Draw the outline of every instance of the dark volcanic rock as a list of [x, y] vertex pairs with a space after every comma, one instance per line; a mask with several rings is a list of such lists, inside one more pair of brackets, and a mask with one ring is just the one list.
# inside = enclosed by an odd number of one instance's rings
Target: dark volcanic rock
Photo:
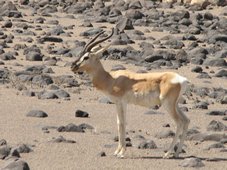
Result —
[[57, 99], [58, 97], [55, 93], [54, 91], [43, 91], [37, 94], [37, 95], [39, 99]]
[[187, 158], [183, 160], [179, 165], [179, 166], [184, 167], [192, 167], [196, 168], [205, 166], [204, 163], [200, 160], [202, 159], [196, 158]]
[[89, 116], [90, 115], [86, 112], [81, 110], [77, 110], [75, 113], [75, 117], [83, 117], [84, 118]]
[[188, 140], [194, 140], [203, 142], [204, 141], [217, 141], [217, 142], [222, 140], [223, 139], [227, 138], [227, 135], [223, 134], [219, 134], [215, 133], [213, 134], [199, 133], [195, 133], [197, 134], [190, 135], [188, 138]]
[[66, 98], [70, 97], [70, 94], [64, 90], [60, 89], [59, 90], [55, 90], [54, 93], [58, 98]]
[[71, 123], [72, 124], [69, 124], [65, 126], [61, 126], [57, 128], [57, 131], [60, 132], [85, 132], [81, 127], [77, 126], [76, 125]]
[[98, 156], [101, 157], [105, 157], [106, 155], [106, 153], [102, 151], [103, 152], [98, 153]]
[[26, 60], [31, 61], [42, 61], [43, 55], [41, 53], [32, 51], [26, 54]]
[[4, 170], [30, 170], [29, 166], [28, 166], [27, 162], [24, 161], [19, 159], [15, 159], [17, 160], [10, 161], [1, 169]]
[[144, 14], [138, 10], [132, 9], [128, 10], [127, 10], [125, 14], [125, 15], [127, 18], [137, 20], [138, 19], [142, 19], [143, 16], [144, 18]]
[[48, 36], [43, 37], [36, 40], [40, 43], [49, 42], [54, 42], [58, 43], [63, 42], [63, 39], [58, 37]]
[[156, 149], [157, 147], [157, 146], [153, 140], [149, 140], [147, 141], [143, 141], [138, 145], [138, 149]]
[[196, 66], [190, 70], [193, 72], [200, 73], [203, 71], [202, 67], [198, 66]]
[[223, 144], [219, 142], [217, 143], [212, 144], [205, 148], [205, 150], [215, 149], [220, 148], [225, 148], [224, 144]]
[[33, 83], [41, 86], [46, 85], [52, 84], [53, 82], [53, 81], [51, 77], [47, 75], [37, 75], [33, 77], [32, 82]]
[[227, 61], [226, 63], [225, 59], [221, 58], [208, 58], [204, 61], [203, 65], [212, 66], [227, 66]]
[[0, 146], [7, 145], [7, 141], [5, 139], [1, 139], [0, 142]]
[[5, 159], [10, 153], [11, 148], [6, 145], [2, 146], [0, 146], [0, 159]]
[[208, 131], [226, 131], [227, 130], [227, 126], [225, 125], [221, 122], [214, 120], [212, 120], [209, 124], [207, 128]]
[[72, 140], [68, 140], [61, 136], [58, 137], [53, 139], [49, 142], [58, 143], [76, 143], [76, 141]]
[[0, 57], [2, 60], [12, 60], [16, 59], [13, 53], [9, 52], [7, 53], [1, 54]]
[[222, 116], [227, 115], [227, 110], [223, 111], [215, 110], [211, 111], [210, 111], [205, 114], [209, 115], [218, 116]]
[[209, 104], [206, 102], [199, 102], [195, 104], [195, 108], [204, 109], [208, 109]]
[[29, 153], [33, 151], [28, 145], [24, 144], [20, 144], [15, 147], [11, 149], [15, 149], [20, 153]]
[[33, 110], [29, 111], [26, 115], [28, 117], [36, 117], [43, 118], [48, 117], [48, 114], [40, 110]]
[[175, 133], [171, 130], [166, 130], [168, 131], [163, 131], [159, 133], [156, 134], [155, 137], [161, 139], [165, 138], [174, 137], [175, 135]]
[[100, 28], [94, 28], [87, 30], [81, 33], [80, 32], [80, 36], [92, 36], [97, 34], [101, 32], [103, 30]]
[[124, 17], [120, 19], [116, 25], [116, 28], [121, 32], [123, 32], [125, 30], [135, 29], [134, 28], [132, 24], [132, 21], [130, 19], [126, 18], [125, 19]]
[[227, 78], [227, 70], [221, 69], [223, 70], [217, 71], [219, 72], [214, 75], [216, 77], [220, 77]]

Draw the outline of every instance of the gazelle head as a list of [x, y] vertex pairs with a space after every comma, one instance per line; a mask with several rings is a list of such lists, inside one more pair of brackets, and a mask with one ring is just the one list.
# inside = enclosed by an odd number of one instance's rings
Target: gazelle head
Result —
[[80, 54], [80, 56], [77, 60], [73, 62], [71, 66], [71, 70], [75, 73], [82, 72], [84, 71], [89, 72], [91, 69], [91, 67], [94, 67], [95, 61], [98, 60], [99, 60], [100, 55], [111, 45], [104, 46], [106, 47], [102, 47], [96, 46], [99, 44], [107, 40], [113, 35], [114, 30], [112, 27], [112, 31], [110, 35], [104, 38], [97, 41], [95, 41], [100, 35], [104, 33], [104, 31], [103, 31], [99, 33], [92, 39], [87, 43]]

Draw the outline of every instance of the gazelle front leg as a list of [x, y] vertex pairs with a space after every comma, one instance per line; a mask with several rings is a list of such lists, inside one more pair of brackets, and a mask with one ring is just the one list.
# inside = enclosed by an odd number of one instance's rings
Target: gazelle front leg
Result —
[[125, 117], [126, 111], [126, 103], [120, 102], [118, 103], [116, 103], [117, 109], [117, 117], [118, 133], [119, 140], [118, 143], [118, 147], [116, 151], [114, 153], [115, 156], [122, 158], [124, 157], [124, 154], [126, 150], [125, 136], [126, 130], [125, 132], [126, 126], [126, 121], [125, 119], [126, 115]]

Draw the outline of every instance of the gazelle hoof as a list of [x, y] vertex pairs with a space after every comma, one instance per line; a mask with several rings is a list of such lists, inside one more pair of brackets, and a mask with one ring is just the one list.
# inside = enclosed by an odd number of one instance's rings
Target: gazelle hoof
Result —
[[163, 156], [164, 159], [168, 159], [174, 157], [174, 153], [168, 152], [164, 154], [166, 155]]

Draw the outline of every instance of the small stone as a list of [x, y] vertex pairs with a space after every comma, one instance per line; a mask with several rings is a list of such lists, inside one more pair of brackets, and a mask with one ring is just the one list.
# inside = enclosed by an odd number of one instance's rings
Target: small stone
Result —
[[72, 124], [69, 124], [65, 126], [61, 126], [57, 128], [57, 131], [60, 132], [85, 132], [81, 127], [74, 125], [76, 124], [70, 123]]
[[195, 67], [191, 69], [193, 70], [191, 70], [192, 72], [201, 73], [203, 71], [202, 67], [198, 66]]
[[212, 120], [209, 124], [207, 128], [208, 131], [226, 131], [227, 130], [227, 126], [225, 125], [221, 122], [214, 120]]
[[0, 146], [7, 145], [7, 141], [5, 139], [1, 139], [0, 142]]
[[157, 147], [157, 146], [153, 140], [149, 140], [147, 141], [143, 141], [138, 145], [138, 149], [156, 149]]
[[34, 117], [43, 118], [48, 117], [48, 114], [46, 112], [39, 110], [32, 110], [28, 112], [26, 116], [29, 117]]
[[6, 145], [2, 146], [0, 146], [0, 159], [5, 159], [10, 153], [11, 148]]
[[220, 148], [225, 148], [224, 144], [223, 144], [219, 142], [217, 143], [209, 145], [207, 148], [204, 149], [207, 150]]
[[10, 156], [16, 157], [20, 158], [20, 154], [17, 149], [13, 148], [15, 149], [11, 149], [10, 154]]
[[201, 159], [197, 158], [187, 158], [183, 160], [179, 165], [179, 166], [186, 167], [196, 167], [194, 168], [198, 167], [201, 167], [205, 166], [203, 162], [202, 163]]
[[155, 137], [161, 139], [165, 138], [174, 137], [175, 135], [175, 133], [171, 130], [166, 130], [168, 131], [163, 131], [156, 134]]
[[1, 170], [30, 170], [30, 169], [27, 163], [19, 159], [18, 159], [8, 162], [7, 163]]
[[206, 113], [207, 115], [218, 116], [223, 116], [227, 114], [227, 109], [226, 111], [212, 110], [214, 111], [210, 111]]
[[98, 156], [103, 157], [107, 156], [105, 155], [107, 154], [103, 151], [99, 153]]
[[19, 153], [29, 153], [33, 151], [28, 145], [24, 144], [20, 144], [18, 145], [12, 149], [16, 149]]
[[80, 117], [85, 118], [89, 116], [90, 115], [86, 112], [81, 110], [77, 110], [75, 113], [75, 117]]

